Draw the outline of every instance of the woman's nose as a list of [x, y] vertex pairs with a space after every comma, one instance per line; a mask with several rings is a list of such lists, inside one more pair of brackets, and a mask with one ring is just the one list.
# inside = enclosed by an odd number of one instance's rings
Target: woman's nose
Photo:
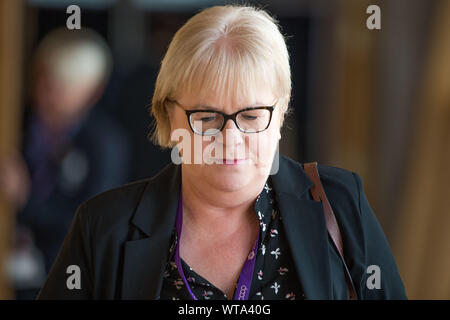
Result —
[[244, 141], [243, 133], [238, 129], [235, 123], [232, 119], [228, 119], [226, 122], [224, 127], [221, 133], [221, 138], [218, 139], [222, 144], [227, 145], [238, 145], [243, 143]]

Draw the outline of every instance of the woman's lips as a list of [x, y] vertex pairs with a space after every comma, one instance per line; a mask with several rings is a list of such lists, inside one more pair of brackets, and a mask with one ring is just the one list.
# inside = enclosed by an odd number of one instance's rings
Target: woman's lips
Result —
[[246, 163], [249, 160], [245, 159], [218, 159], [217, 158], [216, 163], [228, 165], [237, 165]]

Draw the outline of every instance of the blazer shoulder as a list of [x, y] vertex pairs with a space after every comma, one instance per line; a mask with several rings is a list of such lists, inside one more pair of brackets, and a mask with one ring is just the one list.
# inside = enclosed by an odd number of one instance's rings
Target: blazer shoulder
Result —
[[[352, 171], [340, 167], [322, 164], [318, 161], [317, 167], [321, 183], [327, 195], [336, 196], [341, 196], [345, 194], [349, 195], [354, 200], [359, 198], [359, 190], [361, 185], [359, 175]], [[312, 186], [313, 182], [307, 174], [303, 165], [309, 162], [300, 162], [282, 155], [280, 158], [280, 166], [281, 178], [291, 181], [294, 179], [301, 179], [298, 181], [302, 181], [303, 186]], [[287, 189], [290, 187], [284, 187], [284, 185], [280, 183], [281, 188]], [[299, 186], [292, 186], [292, 188], [296, 188]]]
[[334, 188], [338, 186], [354, 195], [356, 197], [358, 197], [359, 191], [359, 187], [357, 182], [357, 178], [358, 174], [350, 170], [339, 167], [328, 165], [318, 164], [318, 170], [321, 181], [325, 189], [326, 186]]
[[336, 197], [341, 198], [343, 197], [352, 199], [352, 201], [357, 202], [359, 201], [361, 184], [361, 178], [356, 172], [338, 167], [328, 165], [318, 164], [317, 167], [321, 181], [327, 197], [336, 198]]
[[[354, 172], [340, 167], [323, 164], [318, 162], [317, 167], [319, 174], [320, 178], [329, 179], [346, 183], [351, 185], [355, 185], [355, 181]], [[309, 162], [299, 162], [286, 156], [282, 156], [283, 165], [287, 167], [289, 171], [298, 170], [295, 168], [301, 167], [304, 172], [303, 165]]]
[[78, 211], [84, 213], [90, 221], [97, 221], [101, 220], [103, 225], [108, 222], [113, 223], [125, 219], [128, 221], [131, 217], [139, 202], [147, 185], [152, 180], [149, 178], [129, 183], [103, 192], [90, 198], [79, 205]]

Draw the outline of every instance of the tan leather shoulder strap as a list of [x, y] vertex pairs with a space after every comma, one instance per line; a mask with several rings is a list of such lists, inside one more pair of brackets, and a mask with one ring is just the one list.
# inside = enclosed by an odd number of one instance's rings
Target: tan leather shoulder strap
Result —
[[314, 200], [317, 201], [322, 202], [324, 208], [324, 212], [326, 225], [328, 232], [334, 243], [341, 257], [345, 267], [345, 271], [346, 279], [349, 290], [349, 296], [351, 300], [357, 299], [354, 289], [349, 272], [345, 262], [344, 255], [343, 244], [341, 235], [340, 230], [333, 211], [329, 202], [326, 196], [325, 192], [321, 183], [320, 178], [317, 167], [317, 162], [311, 162], [309, 163], [304, 163], [304, 167], [305, 171], [311, 180], [313, 181], [314, 185], [311, 189], [311, 194]]

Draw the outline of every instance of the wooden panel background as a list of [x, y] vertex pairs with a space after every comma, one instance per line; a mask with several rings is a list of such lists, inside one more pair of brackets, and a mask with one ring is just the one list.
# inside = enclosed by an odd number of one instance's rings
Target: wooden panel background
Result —
[[408, 158], [406, 180], [401, 197], [401, 214], [398, 223], [396, 244], [395, 248], [398, 258], [398, 263], [411, 299], [450, 299], [450, 234], [448, 230], [450, 225], [450, 111], [450, 0], [441, 0], [435, 8], [433, 29], [431, 31], [430, 43], [418, 103], [417, 113], [415, 119], [412, 142]]
[[[22, 101], [21, 97], [22, 93], [21, 87], [22, 83], [22, 56], [23, 22], [24, 5], [22, 0], [1, 0], [0, 3], [0, 160], [14, 149], [18, 147], [19, 137], [19, 127]], [[11, 237], [14, 226], [14, 213], [4, 197], [0, 193], [0, 299], [14, 299], [11, 287], [5, 272], [5, 264], [11, 244]]]

